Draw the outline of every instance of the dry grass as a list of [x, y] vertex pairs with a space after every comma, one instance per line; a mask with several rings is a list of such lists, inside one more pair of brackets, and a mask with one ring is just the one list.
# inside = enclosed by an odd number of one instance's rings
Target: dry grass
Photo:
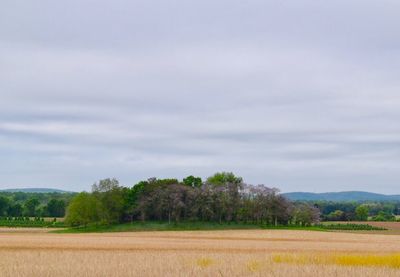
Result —
[[312, 264], [313, 265], [333, 265], [350, 266], [373, 267], [385, 267], [399, 269], [400, 267], [400, 254], [385, 254], [381, 255], [373, 254], [341, 254], [337, 253], [335, 254], [324, 254], [320, 255], [306, 254], [277, 254], [272, 256], [273, 262], [278, 263], [282, 263], [302, 265]]
[[276, 230], [210, 231], [176, 232], [157, 232], [78, 234], [17, 233], [9, 230], [0, 232], [0, 260], [1, 276], [364, 276], [400, 276], [400, 270], [397, 265], [400, 259], [400, 238], [395, 236], [298, 231]]

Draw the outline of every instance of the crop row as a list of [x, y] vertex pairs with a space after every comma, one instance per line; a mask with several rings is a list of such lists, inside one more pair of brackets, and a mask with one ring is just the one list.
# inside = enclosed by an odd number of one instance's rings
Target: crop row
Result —
[[333, 230], [377, 230], [387, 230], [386, 228], [374, 226], [367, 224], [353, 224], [350, 223], [346, 224], [324, 224], [316, 225], [319, 227], [324, 229]]

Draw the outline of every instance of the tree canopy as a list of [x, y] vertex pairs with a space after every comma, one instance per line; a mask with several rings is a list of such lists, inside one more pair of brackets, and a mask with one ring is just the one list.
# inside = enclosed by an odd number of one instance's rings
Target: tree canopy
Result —
[[[243, 222], [274, 225], [281, 224], [288, 224], [294, 221], [304, 224], [310, 224], [319, 220], [319, 210], [309, 205], [295, 205], [280, 194], [277, 189], [261, 185], [256, 186], [244, 183], [242, 178], [228, 172], [221, 172], [210, 176], [204, 183], [201, 178], [191, 175], [180, 181], [173, 178], [165, 179], [151, 178], [139, 182], [130, 188], [122, 187], [116, 179], [107, 179], [101, 180], [92, 186], [92, 194], [79, 194], [72, 200], [67, 211], [67, 222], [74, 225], [85, 225], [91, 223], [109, 223], [126, 222], [134, 220], [146, 221], [150, 220], [174, 222], [185, 221], [236, 222]], [[94, 209], [92, 213], [78, 211]], [[89, 200], [90, 204], [84, 205], [85, 201]]]
[[102, 212], [103, 208], [100, 201], [93, 195], [89, 193], [83, 192], [75, 196], [72, 200], [68, 207], [66, 217], [66, 223], [71, 224], [69, 225], [76, 226], [83, 225], [85, 226], [90, 223], [97, 222], [102, 222]]

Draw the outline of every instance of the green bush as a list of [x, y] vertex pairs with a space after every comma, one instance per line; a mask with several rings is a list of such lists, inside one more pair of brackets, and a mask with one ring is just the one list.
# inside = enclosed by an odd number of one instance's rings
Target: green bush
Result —
[[318, 227], [329, 230], [364, 230], [368, 231], [377, 230], [387, 230], [386, 228], [378, 227], [367, 224], [355, 224], [349, 223], [347, 224], [323, 224], [317, 225]]
[[65, 227], [65, 226], [63, 222], [49, 221], [45, 221], [44, 218], [37, 218], [30, 220], [32, 219], [26, 218], [20, 218], [16, 217], [14, 218], [6, 217], [2, 217], [4, 218], [0, 218], [0, 226], [5, 227]]
[[385, 221], [383, 222], [390, 221], [396, 221], [396, 217], [392, 214], [387, 212], [381, 211], [377, 215], [372, 218], [372, 221]]

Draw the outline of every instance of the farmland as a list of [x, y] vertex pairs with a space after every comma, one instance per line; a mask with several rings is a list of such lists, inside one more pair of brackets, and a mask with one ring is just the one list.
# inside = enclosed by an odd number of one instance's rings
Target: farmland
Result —
[[398, 276], [400, 272], [400, 237], [389, 235], [291, 230], [241, 230], [195, 231], [133, 232], [66, 234], [46, 233], [44, 229], [11, 229], [1, 228], [0, 233], [0, 266], [2, 270], [2, 276], [179, 276], [352, 276]]

